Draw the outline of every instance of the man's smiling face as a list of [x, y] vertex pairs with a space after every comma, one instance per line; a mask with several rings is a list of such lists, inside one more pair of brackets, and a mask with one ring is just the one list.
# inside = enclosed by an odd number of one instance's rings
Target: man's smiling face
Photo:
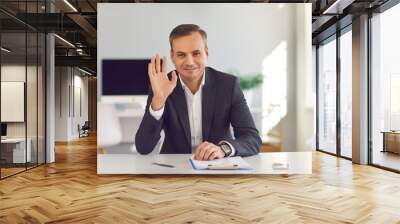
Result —
[[177, 38], [173, 40], [172, 45], [171, 53], [171, 57], [176, 69], [180, 75], [183, 80], [190, 81], [194, 81], [202, 78], [205, 68], [208, 56], [208, 49], [200, 33], [198, 32], [194, 32], [189, 35]]

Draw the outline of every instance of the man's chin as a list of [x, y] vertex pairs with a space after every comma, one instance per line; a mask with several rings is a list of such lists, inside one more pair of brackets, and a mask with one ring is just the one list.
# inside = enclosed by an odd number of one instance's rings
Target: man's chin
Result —
[[181, 77], [188, 79], [193, 79], [198, 77], [201, 76], [200, 71], [199, 69], [194, 69], [196, 70], [184, 70], [184, 71], [180, 73]]
[[196, 75], [199, 71], [199, 69], [187, 69], [189, 70], [184, 70], [184, 73], [188, 74], [192, 74], [196, 73]]

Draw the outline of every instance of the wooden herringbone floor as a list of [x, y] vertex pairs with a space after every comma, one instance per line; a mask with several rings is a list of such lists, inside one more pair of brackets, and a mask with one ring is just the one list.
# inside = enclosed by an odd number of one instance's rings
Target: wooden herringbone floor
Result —
[[94, 136], [80, 141], [57, 145], [56, 155], [57, 163], [40, 167], [4, 180], [0, 181], [0, 223], [172, 223], [374, 223], [400, 223], [400, 175], [372, 167], [355, 165], [348, 161], [318, 152], [314, 153], [313, 175], [276, 176], [272, 175], [260, 176], [100, 176], [96, 175], [96, 144]]

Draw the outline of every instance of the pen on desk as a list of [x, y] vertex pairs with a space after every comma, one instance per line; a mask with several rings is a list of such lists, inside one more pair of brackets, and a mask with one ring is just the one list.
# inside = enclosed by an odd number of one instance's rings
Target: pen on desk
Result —
[[158, 162], [154, 162], [151, 164], [160, 166], [165, 167], [174, 168], [175, 166], [167, 164], [157, 163]]
[[276, 162], [272, 164], [272, 168], [278, 170], [287, 170], [289, 168], [289, 164], [287, 163], [282, 163]]

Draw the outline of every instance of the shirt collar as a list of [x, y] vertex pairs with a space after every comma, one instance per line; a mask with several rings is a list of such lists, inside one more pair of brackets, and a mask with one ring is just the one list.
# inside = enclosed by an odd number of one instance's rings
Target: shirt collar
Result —
[[[181, 81], [180, 75], [178, 75], [180, 82], [183, 88], [188, 90], [188, 88], [182, 80]], [[200, 84], [201, 87], [204, 86], [205, 82], [205, 77], [206, 73], [205, 75], [205, 69], [203, 75], [201, 82], [201, 86]]]

